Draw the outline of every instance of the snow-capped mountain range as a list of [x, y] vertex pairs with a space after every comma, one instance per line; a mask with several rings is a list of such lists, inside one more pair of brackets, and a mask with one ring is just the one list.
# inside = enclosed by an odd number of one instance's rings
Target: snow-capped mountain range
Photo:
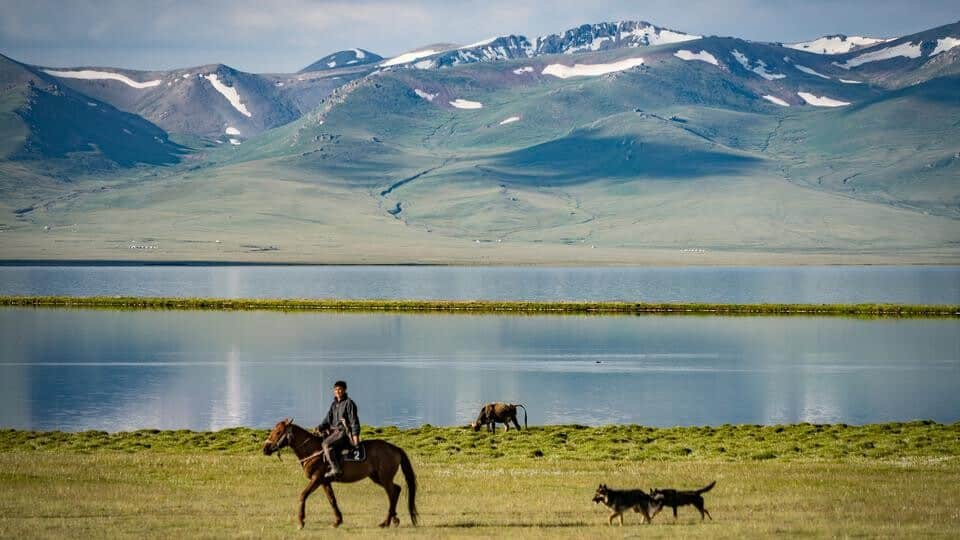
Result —
[[[95, 67], [31, 67], [79, 92], [146, 119], [169, 133], [204, 138], [217, 143], [238, 145], [248, 138], [291, 122], [323, 104], [330, 94], [350, 82], [388, 70], [440, 70], [481, 63], [505, 63], [507, 71], [517, 76], [550, 76], [561, 78], [610, 73], [649, 64], [662, 51], [680, 60], [703, 63], [743, 77], [759, 97], [778, 106], [800, 105], [839, 106], [850, 104], [858, 97], [842, 86], [863, 84], [895, 88], [935, 75], [956, 72], [956, 61], [930, 61], [956, 51], [960, 41], [960, 32], [956, 24], [901, 38], [881, 38], [835, 35], [804, 42], [781, 45], [695, 35], [639, 21], [619, 21], [583, 25], [560, 32], [531, 38], [520, 35], [499, 36], [466, 45], [443, 43], [424, 46], [386, 59], [359, 47], [329, 54], [295, 74], [251, 74], [218, 64], [164, 71], [142, 71]], [[617, 59], [607, 66], [589, 56], [618, 51], [636, 51], [637, 55]], [[554, 58], [546, 64], [515, 66], [510, 61]], [[839, 89], [829, 90], [810, 84], [829, 82]], [[759, 87], [760, 82], [777, 83], [779, 87]], [[435, 103], [459, 103], [456, 97]], [[426, 95], [442, 94], [421, 89]]]

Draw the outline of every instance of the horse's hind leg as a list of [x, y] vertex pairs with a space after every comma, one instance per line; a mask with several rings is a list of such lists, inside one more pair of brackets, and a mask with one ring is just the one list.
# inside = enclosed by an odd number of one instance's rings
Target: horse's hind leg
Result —
[[399, 520], [396, 514], [396, 506], [401, 489], [398, 485], [394, 484], [392, 478], [384, 480], [375, 474], [370, 477], [373, 482], [383, 487], [388, 497], [388, 513], [385, 519], [379, 525], [380, 528], [388, 527], [392, 524], [399, 525]]
[[315, 476], [302, 492], [299, 500], [298, 523], [298, 529], [303, 529], [305, 517], [305, 503], [310, 494], [318, 487], [320, 480], [320, 476]]
[[332, 487], [329, 483], [325, 483], [323, 486], [326, 495], [335, 515], [335, 521], [332, 526], [335, 528], [342, 524], [343, 521], [342, 514], [338, 506], [335, 495], [333, 491]]
[[399, 519], [396, 512], [396, 507], [401, 491], [401, 487], [394, 483], [391, 479], [382, 484], [387, 494], [389, 502], [388, 514], [385, 520], [379, 525], [382, 527], [389, 527], [391, 524], [399, 526]]

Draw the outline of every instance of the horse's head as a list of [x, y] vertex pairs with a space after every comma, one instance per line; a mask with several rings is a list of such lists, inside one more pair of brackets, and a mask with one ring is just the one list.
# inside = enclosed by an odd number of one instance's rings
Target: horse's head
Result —
[[293, 418], [287, 418], [278, 422], [269, 434], [262, 449], [264, 454], [268, 456], [291, 444]]

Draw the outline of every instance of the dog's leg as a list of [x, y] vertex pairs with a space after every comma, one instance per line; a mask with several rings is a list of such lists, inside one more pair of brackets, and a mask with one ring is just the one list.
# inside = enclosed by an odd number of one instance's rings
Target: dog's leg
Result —
[[611, 527], [612, 526], [614, 517], [618, 516], [615, 510], [608, 518], [608, 523]]
[[678, 516], [677, 511], [678, 506], [674, 506], [672, 507], [673, 513], [673, 515], [675, 519], [676, 520]]

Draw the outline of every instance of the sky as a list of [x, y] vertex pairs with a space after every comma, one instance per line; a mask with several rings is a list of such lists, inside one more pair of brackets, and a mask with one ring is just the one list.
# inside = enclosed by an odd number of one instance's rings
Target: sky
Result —
[[734, 36], [757, 41], [796, 42], [836, 33], [882, 37], [905, 35], [960, 20], [960, 0], [660, 0], [638, 1], [610, 0], [489, 0], [465, 2], [450, 0], [393, 1], [381, 0], [218, 0], [212, 1], [194, 0], [0, 0], [0, 53], [26, 63], [55, 67], [106, 66], [134, 69], [172, 69], [220, 62], [250, 73], [283, 73], [297, 71], [332, 52], [357, 47], [388, 57], [429, 43], [472, 43], [495, 35], [518, 34], [530, 37], [562, 31], [586, 23], [622, 20], [640, 20], [692, 34]]

